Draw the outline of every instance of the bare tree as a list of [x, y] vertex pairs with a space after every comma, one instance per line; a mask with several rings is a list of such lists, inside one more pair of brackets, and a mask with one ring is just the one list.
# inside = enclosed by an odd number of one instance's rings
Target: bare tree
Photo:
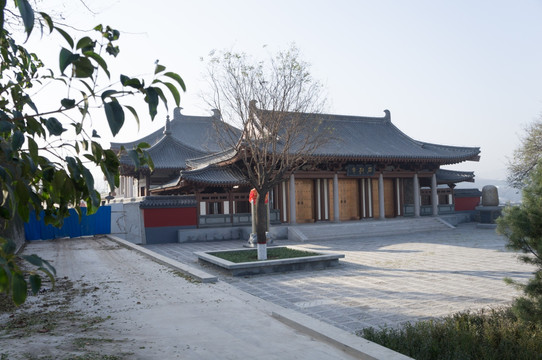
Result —
[[226, 146], [236, 150], [236, 166], [243, 172], [258, 195], [255, 205], [255, 218], [258, 247], [265, 253], [267, 216], [265, 201], [266, 194], [288, 174], [304, 165], [316, 151], [329, 137], [322, 134], [320, 113], [325, 103], [322, 85], [312, 77], [309, 71], [309, 64], [300, 59], [299, 52], [294, 45], [287, 50], [276, 54], [265, 61], [257, 61], [243, 53], [235, 53], [226, 51], [212, 57], [208, 67], [208, 79], [213, 93], [206, 100], [209, 105], [220, 110], [222, 119], [243, 130], [240, 138], [238, 132], [228, 132], [221, 128], [220, 132]]
[[526, 127], [524, 131], [524, 135], [522, 139], [521, 144], [514, 152], [513, 157], [508, 163], [508, 175], [507, 180], [510, 185], [518, 189], [522, 189], [525, 185], [530, 175], [538, 165], [542, 159], [542, 117]]

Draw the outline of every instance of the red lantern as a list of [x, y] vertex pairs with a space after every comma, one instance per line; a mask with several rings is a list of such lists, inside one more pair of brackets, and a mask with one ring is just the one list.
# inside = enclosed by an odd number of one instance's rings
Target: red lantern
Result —
[[256, 200], [258, 194], [257, 193], [256, 189], [252, 189], [250, 192], [249, 198], [249, 202], [252, 204], [254, 204]]
[[[252, 189], [250, 192], [249, 197], [249, 202], [252, 204], [254, 204], [258, 196], [256, 189]], [[267, 205], [269, 198], [269, 193], [266, 194], [265, 202]]]

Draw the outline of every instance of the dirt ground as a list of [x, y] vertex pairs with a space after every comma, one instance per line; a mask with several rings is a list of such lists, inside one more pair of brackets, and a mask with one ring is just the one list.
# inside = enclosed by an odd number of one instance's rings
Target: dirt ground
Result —
[[271, 317], [265, 308], [269, 303], [256, 298], [239, 296], [228, 284], [208, 284], [198, 283], [169, 268], [155, 262], [133, 250], [127, 249], [105, 238], [81, 238], [33, 242], [24, 249], [26, 254], [34, 253], [51, 262], [57, 271], [57, 282], [54, 291], [46, 281], [41, 292], [38, 296], [29, 296], [26, 303], [15, 309], [7, 309], [0, 299], [0, 360], [11, 359], [206, 359], [340, 359], [351, 358], [341, 350], [296, 331]]
[[[130, 251], [104, 239], [94, 239], [92, 244], [84, 241], [61, 239], [55, 240], [58, 250], [53, 252], [44, 244], [36, 243], [26, 249], [51, 261], [54, 266], [60, 262], [68, 266], [57, 267], [58, 275], [54, 291], [50, 282], [44, 278], [43, 290], [36, 296], [28, 296], [26, 303], [15, 309], [6, 305], [6, 299], [2, 298], [4, 306], [0, 306], [0, 359], [104, 359], [153, 358], [156, 351], [160, 351], [161, 345], [150, 333], [148, 338], [136, 338], [128, 336], [134, 326], [128, 313], [166, 304], [171, 298], [171, 289], [183, 294], [203, 285], [191, 282], [175, 272], [150, 261], [131, 262], [124, 256], [117, 256], [119, 252], [125, 255]], [[135, 278], [134, 285], [128, 288], [119, 285], [126, 280], [126, 275]], [[165, 288], [161, 290], [158, 281], [152, 281], [157, 275]], [[202, 299], [201, 301], [219, 302], [219, 299]], [[103, 265], [89, 267], [88, 263]], [[97, 273], [92, 270], [97, 268], [103, 270]], [[118, 312], [128, 316], [115, 316]]]

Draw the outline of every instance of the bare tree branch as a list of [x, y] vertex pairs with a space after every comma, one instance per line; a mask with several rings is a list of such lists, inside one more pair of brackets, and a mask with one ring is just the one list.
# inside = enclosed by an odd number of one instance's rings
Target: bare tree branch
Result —
[[508, 175], [507, 180], [510, 185], [516, 188], [520, 189], [524, 187], [529, 176], [538, 165], [542, 159], [542, 118], [536, 121], [525, 128], [524, 136], [521, 142], [522, 145], [514, 151], [514, 154], [512, 159], [508, 161]]
[[265, 239], [265, 228], [267, 213], [258, 208], [264, 206], [265, 195], [276, 185], [283, 181], [287, 174], [294, 171], [307, 162], [320, 146], [329, 141], [329, 137], [321, 135], [321, 118], [314, 115], [320, 113], [325, 103], [321, 83], [313, 79], [309, 71], [309, 64], [301, 60], [299, 51], [294, 45], [286, 51], [280, 52], [266, 62], [254, 60], [246, 54], [224, 51], [210, 58], [207, 75], [212, 91], [205, 99], [208, 105], [220, 110], [223, 120], [242, 130], [241, 138], [235, 129], [229, 131], [224, 125], [219, 132], [223, 141], [223, 148], [236, 148], [239, 159], [237, 165], [258, 193], [257, 220], [257, 231], [258, 239]]

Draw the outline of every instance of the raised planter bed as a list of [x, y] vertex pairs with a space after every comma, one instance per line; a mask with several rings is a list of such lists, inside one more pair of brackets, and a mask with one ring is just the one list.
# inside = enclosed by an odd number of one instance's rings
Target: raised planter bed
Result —
[[[195, 254], [198, 258], [199, 262], [206, 264], [210, 264], [223, 270], [233, 276], [238, 276], [253, 275], [301, 270], [314, 270], [323, 269], [328, 267], [337, 266], [340, 258], [344, 258], [344, 254], [320, 254], [312, 256], [308, 256], [284, 259], [256, 261], [239, 263], [235, 263], [210, 254], [217, 251], [209, 252], [196, 252]], [[254, 249], [236, 249], [232, 250], [226, 250], [223, 252], [234, 251], [254, 251]]]

